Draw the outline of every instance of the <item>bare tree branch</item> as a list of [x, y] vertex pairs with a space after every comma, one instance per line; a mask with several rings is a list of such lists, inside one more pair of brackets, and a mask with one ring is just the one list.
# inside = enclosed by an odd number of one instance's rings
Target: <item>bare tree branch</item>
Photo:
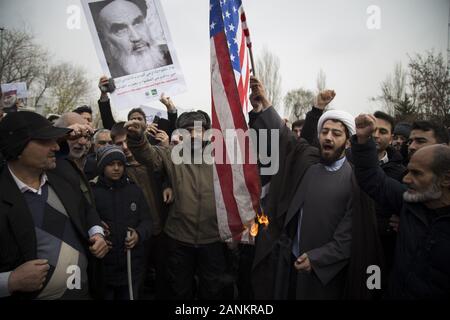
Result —
[[307, 113], [313, 104], [315, 96], [312, 91], [301, 88], [289, 91], [284, 98], [285, 110], [288, 115], [288, 118], [291, 123], [301, 118], [304, 118], [306, 113]]
[[276, 109], [282, 106], [280, 104], [281, 100], [281, 84], [280, 65], [280, 61], [278, 57], [272, 53], [265, 47], [264, 47], [261, 54], [256, 61], [256, 65], [257, 77], [261, 80], [264, 85], [266, 89], [269, 100]]

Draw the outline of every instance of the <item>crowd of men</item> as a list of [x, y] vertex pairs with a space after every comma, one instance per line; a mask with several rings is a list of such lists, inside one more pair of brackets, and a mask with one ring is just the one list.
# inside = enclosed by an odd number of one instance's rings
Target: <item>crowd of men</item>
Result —
[[[175, 164], [170, 154], [175, 145], [189, 142], [192, 148], [206, 148], [210, 142], [204, 142], [204, 132], [211, 128], [211, 120], [206, 112], [194, 111], [178, 115], [176, 106], [169, 97], [162, 96], [161, 101], [167, 109], [168, 118], [148, 123], [143, 109], [135, 108], [128, 113], [127, 122], [115, 122], [106, 86], [109, 80], [103, 76], [99, 81], [100, 97], [98, 103], [103, 127], [94, 129], [92, 107], [82, 106], [72, 112], [46, 117], [25, 110], [4, 114], [0, 107], [0, 299], [102, 299], [115, 300], [144, 299], [445, 299], [450, 297], [450, 153], [448, 128], [430, 121], [396, 122], [391, 116], [380, 111], [355, 117], [343, 110], [325, 110], [336, 94], [330, 90], [320, 92], [305, 119], [296, 121], [289, 128], [269, 101], [263, 84], [254, 77], [250, 81], [252, 110], [249, 114], [249, 127], [255, 130], [278, 130], [279, 138], [270, 148], [277, 148], [280, 155], [278, 173], [263, 179], [268, 189], [261, 204], [270, 224], [258, 232], [254, 245], [224, 242], [219, 235], [213, 179], [213, 164], [190, 162]], [[180, 138], [176, 129], [186, 129], [190, 136]]]

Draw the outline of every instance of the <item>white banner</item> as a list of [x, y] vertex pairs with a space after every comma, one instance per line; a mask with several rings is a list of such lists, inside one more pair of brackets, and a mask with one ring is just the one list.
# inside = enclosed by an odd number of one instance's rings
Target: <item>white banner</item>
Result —
[[106, 75], [115, 79], [116, 90], [111, 96], [113, 107], [121, 113], [137, 106], [146, 105], [150, 102], [158, 99], [163, 92], [170, 97], [186, 91], [186, 87], [184, 79], [170, 35], [167, 23], [159, 0], [81, 0], [86, 18], [103, 71]]
[[27, 104], [27, 100], [28, 96], [27, 85], [25, 82], [16, 82], [18, 83], [13, 83], [1, 84], [1, 89], [3, 97], [3, 105], [6, 109], [10, 108], [14, 106], [18, 108], [24, 108]]
[[12, 91], [15, 91], [16, 93], [17, 98], [24, 99], [22, 98], [27, 98], [28, 96], [27, 86], [25, 82], [16, 82], [18, 83], [13, 83], [1, 84], [1, 88], [4, 95], [5, 94]]

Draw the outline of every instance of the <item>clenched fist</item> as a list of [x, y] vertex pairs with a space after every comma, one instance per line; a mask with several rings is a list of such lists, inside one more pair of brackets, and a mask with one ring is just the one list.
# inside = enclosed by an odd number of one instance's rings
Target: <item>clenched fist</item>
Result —
[[373, 115], [367, 114], [360, 114], [355, 120], [356, 129], [356, 133], [358, 141], [359, 144], [363, 144], [367, 142], [374, 132], [376, 128], [376, 119]]
[[251, 93], [249, 98], [255, 112], [258, 112], [263, 111], [271, 106], [271, 104], [267, 97], [267, 95], [265, 89], [263, 85], [256, 77], [252, 76], [251, 75], [250, 82]]
[[324, 110], [327, 105], [333, 100], [336, 95], [335, 91], [333, 90], [324, 90], [317, 95], [316, 100], [315, 107], [316, 107], [321, 110]]
[[39, 259], [29, 261], [21, 265], [11, 272], [8, 283], [8, 286], [10, 293], [19, 292], [31, 292], [36, 291], [42, 289], [49, 269], [50, 267], [47, 260]]

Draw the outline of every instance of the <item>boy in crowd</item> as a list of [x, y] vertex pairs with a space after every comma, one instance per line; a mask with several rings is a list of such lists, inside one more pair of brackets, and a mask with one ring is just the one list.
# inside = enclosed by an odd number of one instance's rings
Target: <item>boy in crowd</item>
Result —
[[[105, 260], [106, 293], [104, 297], [108, 300], [122, 300], [129, 299], [129, 290], [127, 276], [127, 250], [131, 250], [131, 256], [133, 296], [137, 297], [145, 272], [145, 242], [151, 235], [152, 223], [148, 205], [140, 188], [128, 178], [125, 172], [126, 157], [120, 147], [109, 145], [98, 150], [97, 155], [99, 177], [93, 184], [93, 190], [97, 206], [97, 210], [106, 228], [112, 248]], [[132, 235], [127, 236], [129, 230]]]

